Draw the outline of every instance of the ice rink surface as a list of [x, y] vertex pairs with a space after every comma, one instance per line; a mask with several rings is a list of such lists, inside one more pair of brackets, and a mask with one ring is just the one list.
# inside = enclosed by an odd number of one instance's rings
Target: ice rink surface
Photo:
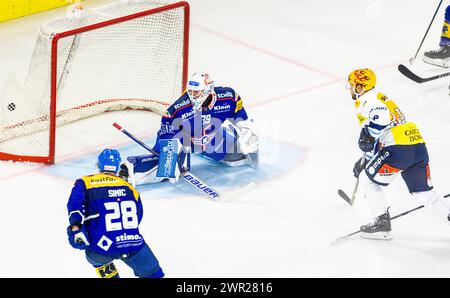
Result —
[[[414, 55], [436, 7], [429, 0], [349, 0], [345, 1], [267, 0], [191, 0], [191, 35], [189, 70], [204, 69], [212, 75], [218, 85], [231, 86], [241, 95], [248, 113], [259, 124], [262, 143], [261, 169], [257, 172], [245, 167], [232, 169], [214, 164], [201, 158], [194, 158], [192, 172], [224, 193], [236, 189], [250, 181], [257, 181], [257, 187], [228, 203], [216, 203], [194, 192], [182, 182], [139, 187], [144, 206], [144, 217], [140, 229], [168, 277], [450, 277], [450, 225], [436, 217], [431, 210], [422, 209], [393, 221], [392, 241], [369, 241], [355, 236], [335, 246], [329, 244], [338, 237], [354, 231], [372, 218], [362, 195], [351, 208], [336, 194], [339, 187], [350, 193], [354, 184], [352, 168], [360, 154], [357, 144], [359, 132], [352, 101], [345, 87], [346, 77], [351, 70], [362, 67], [374, 68], [378, 78], [377, 89], [396, 101], [408, 119], [417, 123], [427, 143], [432, 176], [436, 191], [443, 195], [450, 193], [449, 80], [443, 79], [419, 85], [402, 76], [396, 68]], [[109, 113], [63, 126], [57, 130], [57, 163], [53, 166], [0, 162], [0, 188], [2, 193], [0, 213], [0, 277], [96, 277], [81, 251], [72, 249], [66, 237], [67, 217], [66, 204], [75, 178], [95, 172], [95, 157], [105, 147], [118, 148], [123, 155], [145, 153], [110, 125], [115, 121], [152, 145], [161, 117], [141, 110]], [[0, 87], [10, 73], [27, 67], [39, 24], [47, 19], [66, 13], [62, 8], [0, 24]], [[386, 189], [392, 215], [417, 207], [400, 178]], [[445, 8], [444, 4], [421, 50], [437, 49]], [[424, 64], [418, 59], [412, 69], [426, 77], [444, 71]], [[122, 277], [133, 277], [133, 272], [120, 261], [117, 266]], [[93, 6], [110, 1], [90, 1]]]

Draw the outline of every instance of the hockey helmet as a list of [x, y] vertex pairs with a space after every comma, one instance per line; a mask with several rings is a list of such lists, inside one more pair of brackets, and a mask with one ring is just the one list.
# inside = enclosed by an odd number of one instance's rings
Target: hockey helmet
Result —
[[[365, 68], [363, 69], [358, 69], [351, 72], [348, 77], [348, 82], [349, 86], [353, 92], [357, 95], [357, 97], [361, 96], [362, 94], [371, 90], [375, 87], [376, 81], [376, 76], [374, 72], [370, 69]], [[363, 89], [363, 91], [359, 93], [356, 90], [356, 88], [359, 84]]]
[[214, 82], [207, 73], [196, 71], [190, 76], [187, 87], [187, 92], [190, 99], [193, 105], [194, 110], [200, 109], [203, 103], [214, 90]]
[[121, 162], [121, 157], [119, 151], [114, 149], [104, 149], [99, 155], [97, 161], [97, 166], [100, 172], [108, 172], [117, 173], [119, 169], [119, 166]]

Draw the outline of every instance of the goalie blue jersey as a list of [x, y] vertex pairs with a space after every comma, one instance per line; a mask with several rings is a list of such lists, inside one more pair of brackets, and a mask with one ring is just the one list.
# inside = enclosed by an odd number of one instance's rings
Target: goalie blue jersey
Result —
[[233, 123], [243, 120], [247, 120], [248, 117], [243, 105], [241, 97], [231, 88], [227, 87], [215, 87], [213, 93], [205, 102], [200, 110], [196, 111], [193, 108], [186, 90], [179, 99], [172, 104], [167, 110], [161, 121], [161, 127], [158, 133], [156, 144], [154, 150], [159, 152], [159, 139], [171, 139], [175, 137], [179, 138], [184, 146], [190, 144], [192, 152], [203, 152], [206, 147], [215, 146], [218, 142], [214, 139], [219, 136], [223, 138], [224, 134], [220, 126], [227, 120]]
[[139, 250], [144, 243], [144, 239], [140, 233], [138, 228], [143, 216], [143, 209], [139, 194], [129, 183], [117, 176], [105, 173], [100, 173], [80, 178], [76, 181], [71, 193], [67, 206], [69, 215], [70, 224], [81, 223], [85, 229], [87, 233], [89, 244], [88, 249], [98, 253], [112, 256], [120, 254], [127, 254]]

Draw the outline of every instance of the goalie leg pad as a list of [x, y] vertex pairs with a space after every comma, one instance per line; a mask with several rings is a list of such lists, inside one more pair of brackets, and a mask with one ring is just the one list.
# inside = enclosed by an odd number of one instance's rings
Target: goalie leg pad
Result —
[[152, 154], [148, 154], [150, 155], [132, 156], [128, 157], [127, 159], [133, 166], [134, 173], [142, 173], [147, 172], [154, 168], [154, 167], [158, 165], [159, 157]]
[[179, 177], [181, 172], [188, 171], [190, 168], [190, 152], [186, 150], [183, 150], [181, 143], [178, 139], [164, 139], [159, 141], [159, 146], [161, 149], [159, 159], [157, 172], [156, 177], [163, 178], [168, 178], [172, 182], [176, 182]]

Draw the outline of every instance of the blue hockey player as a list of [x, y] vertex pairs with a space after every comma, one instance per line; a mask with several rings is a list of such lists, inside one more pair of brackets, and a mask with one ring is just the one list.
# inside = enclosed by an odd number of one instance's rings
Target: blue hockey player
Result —
[[162, 278], [164, 274], [156, 258], [144, 240], [139, 231], [139, 225], [143, 216], [143, 207], [138, 191], [124, 179], [116, 175], [121, 161], [120, 153], [113, 149], [105, 149], [99, 154], [97, 164], [100, 173], [82, 177], [76, 181], [67, 204], [70, 225], [67, 229], [69, 241], [74, 248], [84, 250], [88, 262], [95, 267], [97, 274], [103, 278], [118, 278], [119, 274], [114, 264], [114, 260], [120, 259], [133, 269], [136, 276], [144, 278]]
[[159, 182], [165, 180], [176, 182], [183, 171], [190, 169], [190, 153], [196, 153], [213, 161], [223, 163], [230, 166], [248, 165], [256, 169], [258, 158], [258, 139], [253, 121], [249, 118], [243, 106], [243, 102], [240, 96], [230, 87], [216, 87], [209, 74], [197, 71], [190, 76], [186, 91], [167, 110], [163, 116], [154, 149], [159, 155], [128, 156], [128, 162], [121, 166], [121, 171], [130, 173], [130, 183], [139, 184]]

